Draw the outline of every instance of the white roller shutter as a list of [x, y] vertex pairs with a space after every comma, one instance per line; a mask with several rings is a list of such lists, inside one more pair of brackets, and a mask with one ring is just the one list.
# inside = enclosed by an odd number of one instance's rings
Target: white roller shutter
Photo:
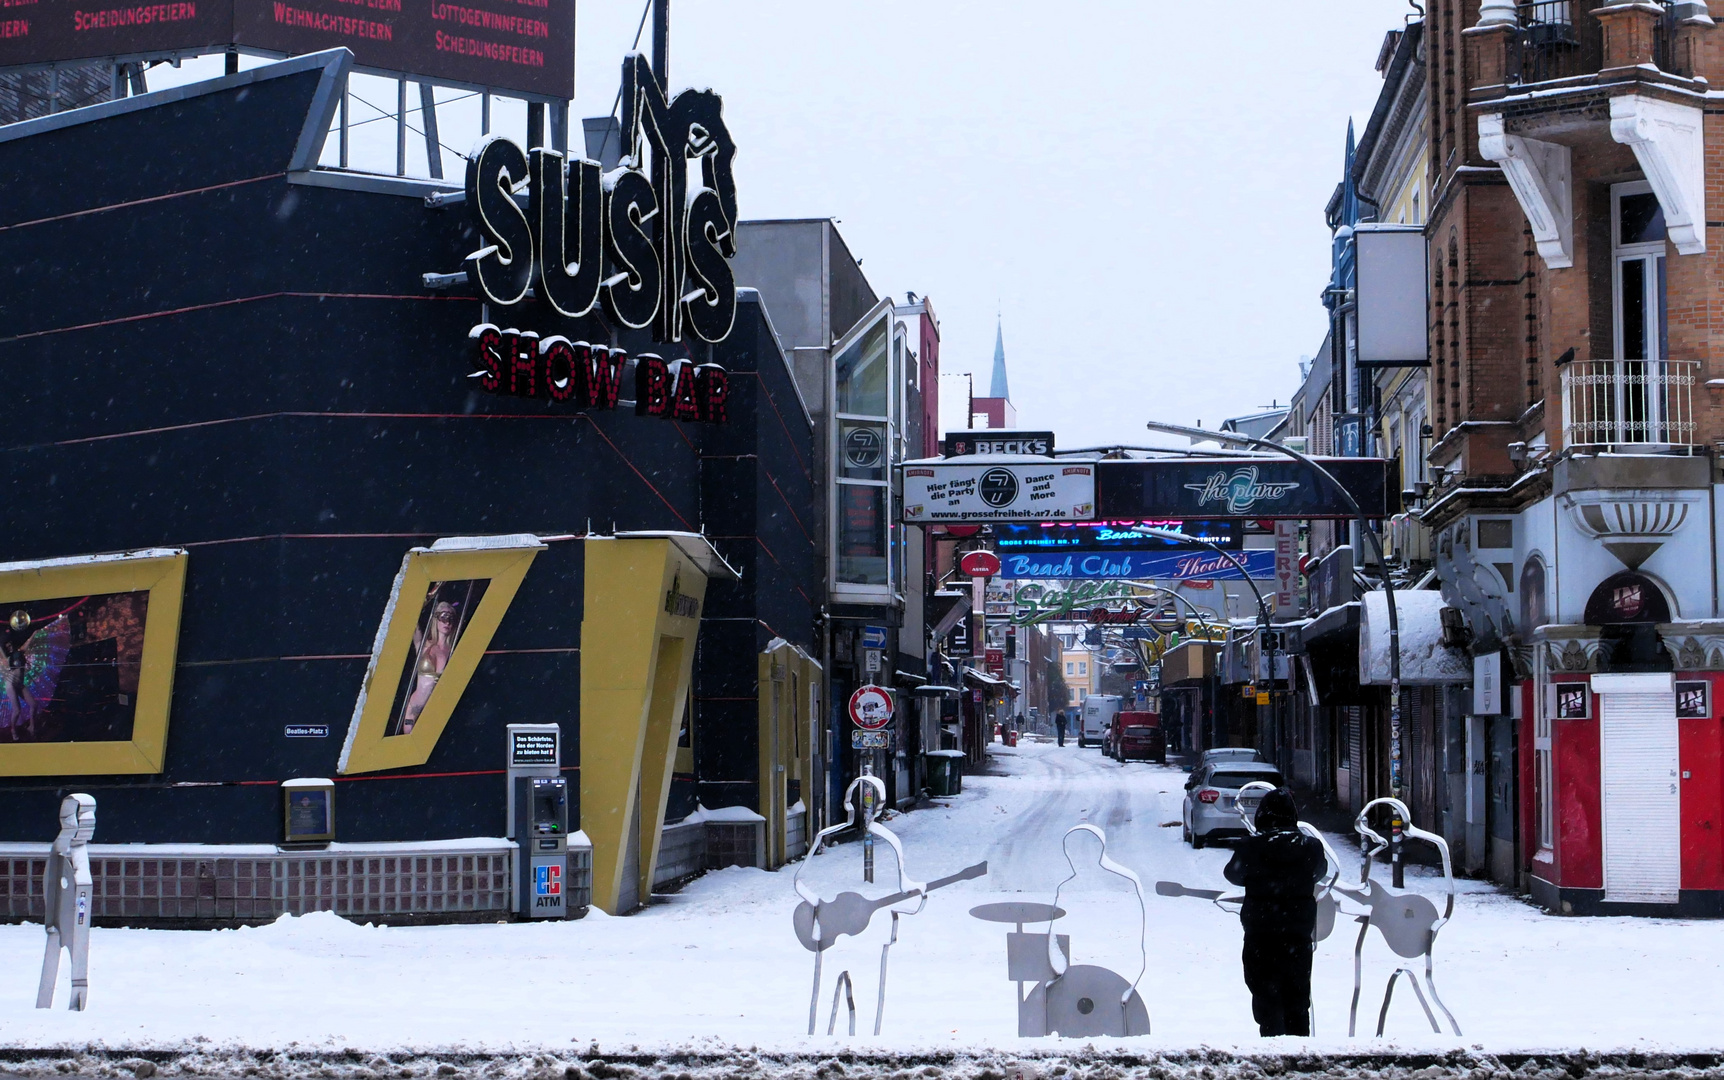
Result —
[[1606, 901], [1650, 903], [1676, 903], [1680, 888], [1680, 831], [1679, 748], [1674, 695], [1669, 676], [1594, 676], [1593, 685], [1600, 704], [1604, 884]]

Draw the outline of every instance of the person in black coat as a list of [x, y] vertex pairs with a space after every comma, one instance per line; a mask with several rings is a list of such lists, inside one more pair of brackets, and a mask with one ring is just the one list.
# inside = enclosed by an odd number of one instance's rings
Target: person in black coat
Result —
[[1252, 1010], [1262, 1036], [1309, 1035], [1310, 985], [1314, 930], [1317, 913], [1315, 886], [1328, 870], [1322, 842], [1299, 831], [1297, 811], [1291, 792], [1283, 787], [1264, 795], [1255, 818], [1256, 834], [1243, 840], [1223, 872], [1229, 882], [1244, 887], [1245, 898], [1240, 914], [1244, 935], [1242, 958], [1246, 983], [1252, 995]]

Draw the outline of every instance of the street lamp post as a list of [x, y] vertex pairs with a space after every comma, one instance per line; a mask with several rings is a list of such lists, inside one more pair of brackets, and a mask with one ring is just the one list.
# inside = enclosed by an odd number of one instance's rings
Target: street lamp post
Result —
[[[1336, 478], [1310, 457], [1281, 444], [1234, 432], [1215, 432], [1199, 428], [1150, 420], [1146, 426], [1153, 431], [1203, 440], [1246, 445], [1284, 455], [1306, 466], [1338, 495], [1353, 514], [1362, 538], [1368, 538], [1382, 573], [1389, 628], [1391, 750], [1391, 790], [1398, 799], [1401, 794], [1401, 763], [1400, 660], [1398, 616], [1389, 574], [1381, 543], [1354, 497]], [[1392, 881], [1395, 887], [1404, 887], [1402, 848], [1403, 823], [1397, 818], [1392, 823], [1391, 842]]]
[[[1272, 618], [1269, 604], [1251, 576], [1247, 565], [1229, 551], [1212, 541], [1162, 529], [1145, 527], [1140, 530], [1147, 534], [1174, 542], [1197, 544], [1223, 557], [1235, 567], [1256, 598], [1258, 605], [1260, 631], [1265, 645], [1269, 646], [1269, 681], [1273, 684], [1275, 677], [1275, 658], [1276, 650], [1271, 643]], [[1271, 705], [1271, 720], [1275, 720], [1273, 704]]]
[[[1146, 583], [1131, 582], [1134, 587], [1148, 589], [1166, 596], [1173, 601], [1176, 616], [1182, 620], [1182, 625], [1186, 625], [1193, 614], [1204, 631], [1203, 643], [1207, 645], [1212, 639], [1211, 635], [1213, 631], [1201, 608], [1179, 593], [1156, 585], [1152, 582]], [[1211, 690], [1212, 700], [1219, 701], [1219, 690], [1218, 685]], [[1201, 704], [1202, 698], [1200, 689], [1199, 694], [1199, 705], [1196, 711], [1199, 725], [1201, 721]], [[1184, 616], [1179, 613], [1181, 604], [1190, 613]], [[1150, 623], [1153, 629], [1153, 614]]]

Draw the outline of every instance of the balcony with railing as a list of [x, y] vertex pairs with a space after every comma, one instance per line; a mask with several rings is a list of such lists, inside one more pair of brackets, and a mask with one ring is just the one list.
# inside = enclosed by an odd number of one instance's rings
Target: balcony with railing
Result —
[[[1594, 75], [1606, 66], [1605, 27], [1593, 9], [1616, 6], [1588, 0], [1524, 0], [1516, 5], [1518, 28], [1509, 40], [1509, 52], [1505, 83], [1529, 84]], [[1679, 6], [1674, 0], [1653, 0], [1662, 11], [1655, 19], [1646, 20], [1651, 63], [1665, 73], [1687, 76], [1692, 75], [1690, 58], [1680, 55], [1677, 46]]]
[[1592, 451], [1692, 453], [1699, 442], [1693, 400], [1700, 364], [1690, 360], [1599, 360], [1573, 361], [1561, 367], [1563, 438], [1565, 447]]

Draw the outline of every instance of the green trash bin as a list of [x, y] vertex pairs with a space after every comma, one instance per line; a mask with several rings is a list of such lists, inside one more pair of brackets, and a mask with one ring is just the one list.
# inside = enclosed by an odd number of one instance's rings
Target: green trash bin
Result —
[[927, 752], [923, 753], [924, 769], [930, 794], [936, 797], [949, 797], [961, 794], [964, 752], [953, 749]]

